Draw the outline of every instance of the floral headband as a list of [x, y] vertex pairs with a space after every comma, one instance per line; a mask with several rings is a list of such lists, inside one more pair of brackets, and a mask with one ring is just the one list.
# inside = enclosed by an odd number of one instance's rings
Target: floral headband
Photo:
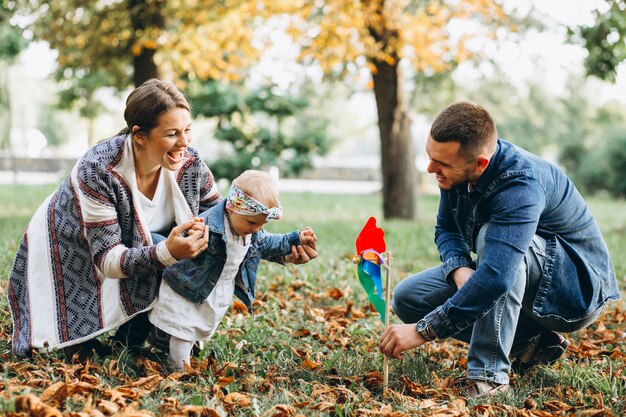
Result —
[[241, 215], [252, 216], [260, 214], [266, 214], [267, 216], [266, 220], [279, 220], [282, 214], [282, 207], [280, 206], [272, 208], [268, 208], [264, 205], [246, 193], [234, 184], [232, 183], [226, 203], [226, 207], [236, 213]]

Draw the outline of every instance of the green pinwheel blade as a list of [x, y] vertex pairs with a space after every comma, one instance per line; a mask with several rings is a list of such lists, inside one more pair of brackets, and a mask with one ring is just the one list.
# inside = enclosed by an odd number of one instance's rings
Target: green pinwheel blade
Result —
[[374, 279], [363, 270], [363, 262], [360, 262], [357, 268], [357, 272], [358, 278], [367, 295], [369, 300], [380, 315], [382, 322], [385, 323], [385, 316], [386, 304], [384, 299], [382, 298], [382, 294], [377, 294], [375, 290], [376, 288], [374, 281]]

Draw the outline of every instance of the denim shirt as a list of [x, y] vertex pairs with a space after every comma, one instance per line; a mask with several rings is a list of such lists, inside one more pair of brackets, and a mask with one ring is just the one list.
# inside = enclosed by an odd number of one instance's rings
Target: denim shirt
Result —
[[[182, 260], [164, 269], [162, 277], [169, 284], [172, 289], [191, 302], [199, 304], [205, 300], [214, 288], [221, 275], [226, 259], [226, 238], [224, 221], [225, 205], [225, 199], [213, 208], [199, 215], [204, 218], [209, 228], [209, 240], [207, 249], [195, 258]], [[251, 235], [250, 247], [243, 260], [236, 277], [235, 295], [250, 309], [255, 296], [256, 273], [261, 259], [280, 261], [282, 256], [290, 254], [292, 245], [300, 245], [299, 231], [295, 230], [287, 234], [272, 234], [262, 230]]]
[[[499, 138], [497, 148], [487, 168], [470, 192], [466, 183], [448, 190], [442, 190], [435, 231], [435, 241], [439, 249], [444, 274], [452, 286], [451, 272], [460, 267], [476, 268], [474, 274], [453, 297], [425, 317], [439, 338], [452, 336], [485, 315], [510, 288], [516, 279], [517, 272], [535, 234], [545, 238], [547, 243], [544, 273], [532, 307], [535, 314], [544, 317], [556, 317], [570, 322], [586, 317], [610, 300], [620, 298], [611, 258], [598, 226], [583, 199], [569, 178], [554, 165]], [[475, 240], [481, 227], [487, 224], [484, 259], [480, 259], [477, 268], [470, 255], [470, 251], [475, 251]]]

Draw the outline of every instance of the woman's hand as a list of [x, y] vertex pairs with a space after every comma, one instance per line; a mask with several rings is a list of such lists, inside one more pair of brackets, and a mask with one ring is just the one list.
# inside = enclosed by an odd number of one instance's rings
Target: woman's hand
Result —
[[294, 244], [291, 249], [292, 253], [289, 255], [285, 256], [285, 263], [304, 264], [317, 257], [318, 255], [316, 247], [317, 238], [312, 228], [306, 226], [300, 233], [300, 237], [301, 245], [295, 246]]
[[209, 231], [202, 218], [196, 217], [173, 228], [166, 240], [165, 243], [171, 255], [177, 260], [186, 259], [193, 259], [206, 249], [208, 245]]

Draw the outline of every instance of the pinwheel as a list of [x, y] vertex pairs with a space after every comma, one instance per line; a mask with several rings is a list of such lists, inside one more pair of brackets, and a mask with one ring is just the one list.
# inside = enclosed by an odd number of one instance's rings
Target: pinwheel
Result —
[[352, 261], [357, 265], [356, 272], [356, 276], [363, 287], [370, 301], [376, 310], [380, 315], [382, 322], [386, 324], [386, 302], [383, 293], [383, 287], [381, 273], [381, 266], [388, 267], [382, 256], [386, 249], [383, 229], [376, 226], [376, 218], [370, 217], [356, 239], [356, 254]]
[[[380, 228], [376, 226], [376, 218], [370, 217], [356, 239], [356, 254], [352, 261], [357, 264], [356, 273], [357, 277], [367, 294], [368, 298], [380, 316], [387, 330], [389, 323], [390, 275], [391, 270], [390, 267], [391, 256], [390, 252], [386, 252], [386, 262], [382, 255], [386, 250], [386, 245], [384, 239], [384, 231]], [[386, 355], [383, 360], [383, 391], [385, 397], [387, 393], [388, 383], [388, 358]], [[383, 299], [383, 287], [381, 273], [381, 266], [384, 266], [387, 272], [386, 277], [385, 294]]]

